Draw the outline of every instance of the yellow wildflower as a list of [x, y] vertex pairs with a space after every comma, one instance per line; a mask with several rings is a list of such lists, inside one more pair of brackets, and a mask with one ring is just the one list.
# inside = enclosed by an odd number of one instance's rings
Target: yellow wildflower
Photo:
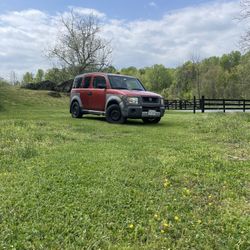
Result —
[[169, 180], [167, 179], [165, 179], [164, 184], [163, 184], [165, 188], [169, 186], [170, 184]]
[[129, 224], [129, 228], [132, 229], [134, 228], [134, 225], [133, 224]]
[[154, 214], [154, 218], [156, 219], [160, 219], [159, 218], [158, 214]]
[[210, 206], [213, 204], [211, 202], [207, 204]]
[[161, 230], [161, 233], [165, 233], [165, 231], [163, 230]]
[[196, 221], [198, 222], [196, 223], [201, 224], [202, 221], [200, 219]]
[[177, 216], [174, 217], [175, 221], [179, 221], [179, 217]]
[[183, 189], [184, 191], [185, 196], [186, 195], [190, 195], [190, 193], [191, 193], [189, 189], [185, 188]]
[[167, 228], [168, 226], [169, 228], [169, 224], [168, 223], [164, 223], [163, 226]]

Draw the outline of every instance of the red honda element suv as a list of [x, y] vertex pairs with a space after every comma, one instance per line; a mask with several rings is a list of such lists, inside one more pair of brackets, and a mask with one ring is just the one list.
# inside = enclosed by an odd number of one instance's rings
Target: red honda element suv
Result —
[[122, 123], [126, 122], [127, 118], [137, 119], [141, 119], [146, 123], [158, 123], [164, 115], [165, 111], [164, 101], [163, 97], [155, 93], [146, 91], [140, 80], [135, 77], [117, 74], [97, 73], [87, 73], [75, 77], [72, 88], [70, 98], [70, 112], [73, 118], [79, 118], [86, 114], [104, 115], [109, 123]]

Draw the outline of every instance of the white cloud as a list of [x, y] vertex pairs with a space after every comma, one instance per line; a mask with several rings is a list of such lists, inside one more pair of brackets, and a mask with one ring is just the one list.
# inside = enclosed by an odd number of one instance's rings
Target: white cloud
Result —
[[36, 10], [26, 10], [24, 11], [7, 13], [3, 15], [0, 15], [0, 32], [1, 36], [0, 43], [0, 62], [1, 60], [0, 69], [0, 75], [6, 78], [8, 78], [10, 72], [14, 71], [20, 75], [27, 71], [35, 71], [39, 68], [47, 68], [48, 64], [47, 59], [43, 55], [43, 51], [50, 41], [55, 40], [56, 31], [53, 24], [53, 18], [43, 12]]
[[99, 11], [95, 9], [87, 8], [78, 7], [70, 6], [69, 9], [74, 11], [74, 12], [79, 14], [82, 15], [93, 15], [97, 17], [98, 18], [105, 18], [106, 16], [106, 14]]
[[208, 56], [219, 55], [238, 49], [237, 43], [244, 27], [234, 18], [238, 16], [239, 10], [239, 5], [237, 1], [227, 2], [218, 2], [182, 9], [164, 15], [160, 20], [147, 20], [127, 22], [123, 22], [113, 21], [106, 25], [104, 34], [108, 37], [112, 36], [114, 47], [114, 63], [119, 67], [132, 65], [139, 66], [151, 65], [157, 63], [161, 63], [168, 66], [175, 66], [189, 59], [192, 53], [197, 53], [203, 58]]
[[[239, 6], [238, 1], [223, 2], [219, 1], [208, 4], [177, 10], [171, 13], [167, 13], [158, 20], [138, 20], [130, 21], [109, 19], [105, 14], [95, 10], [75, 7], [71, 7], [80, 14], [85, 15], [91, 13], [95, 14], [104, 21], [102, 36], [112, 41], [113, 51], [113, 64], [118, 67], [134, 66], [141, 67], [152, 65], [156, 63], [161, 63], [169, 67], [179, 65], [189, 58], [192, 53], [198, 53], [201, 57], [205, 57], [227, 53], [238, 48], [237, 43], [244, 29], [244, 25], [235, 20], [239, 12]], [[59, 15], [53, 16], [38, 10], [26, 10], [17, 12], [11, 12], [0, 15], [0, 32], [1, 36], [0, 43], [0, 76], [8, 76], [9, 72], [14, 71], [20, 74], [27, 71], [35, 71], [39, 68], [47, 68], [51, 66], [42, 53], [45, 47], [55, 41], [56, 29], [55, 23]]]

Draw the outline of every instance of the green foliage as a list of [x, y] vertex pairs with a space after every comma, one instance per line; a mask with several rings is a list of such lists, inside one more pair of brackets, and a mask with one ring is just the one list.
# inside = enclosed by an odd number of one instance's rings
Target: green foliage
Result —
[[238, 65], [239, 65], [241, 58], [241, 53], [238, 51], [234, 51], [227, 55], [228, 54], [225, 54], [223, 55], [220, 60], [220, 63], [223, 69], [226, 70], [231, 71], [231, 69], [237, 66]]
[[9, 84], [7, 81], [0, 77], [0, 86], [4, 86]]
[[247, 249], [249, 245], [249, 206], [247, 202], [249, 192], [250, 118], [249, 114], [198, 114], [169, 112], [159, 125], [148, 126], [139, 121], [130, 121], [124, 126], [108, 124], [101, 117], [85, 116], [81, 119], [72, 119], [68, 111], [68, 96], [57, 99], [49, 97], [46, 91], [33, 91], [11, 87], [0, 86], [0, 103], [4, 108], [0, 115], [0, 249], [181, 249]]
[[151, 84], [150, 89], [151, 89], [158, 92], [162, 91], [164, 89], [168, 88], [172, 83], [172, 79], [170, 71], [162, 65], [160, 65], [156, 64], [149, 68], [147, 68], [146, 73], [147, 81]]
[[70, 73], [69, 69], [65, 68], [61, 69], [56, 68], [52, 68], [52, 69], [47, 70], [45, 74], [45, 80], [49, 80], [58, 84], [67, 80], [74, 78], [74, 75]]
[[24, 84], [29, 83], [33, 83], [34, 79], [33, 74], [29, 72], [26, 72], [23, 76], [22, 83]]
[[155, 91], [162, 94], [166, 99], [191, 99], [195, 95], [197, 98], [203, 95], [209, 98], [241, 98], [250, 99], [250, 53], [243, 55], [238, 51], [234, 51], [229, 54], [221, 57], [213, 57], [207, 58], [199, 62], [194, 62], [188, 61], [181, 66], [174, 69], [169, 69], [161, 65], [153, 65], [153, 66], [140, 69], [133, 67], [125, 68], [120, 71], [123, 74], [133, 75], [139, 78], [147, 89]]
[[44, 71], [42, 69], [38, 69], [37, 73], [36, 73], [34, 81], [36, 82], [40, 82], [44, 80]]
[[182, 66], [178, 68], [177, 69], [175, 73], [175, 89], [174, 87], [175, 95], [178, 96], [180, 98], [184, 98], [184, 94], [187, 92], [189, 92], [192, 88], [194, 84], [193, 82], [195, 78], [196, 74], [194, 63], [188, 62]]
[[113, 74], [117, 73], [117, 69], [113, 66], [110, 66], [105, 68], [101, 71], [108, 73], [113, 73]]
[[136, 76], [138, 73], [137, 68], [132, 66], [127, 68], [122, 68], [120, 72], [122, 74], [127, 75], [131, 75]]
[[[199, 62], [189, 61], [174, 69], [167, 68], [163, 65], [157, 64], [150, 67], [141, 68], [137, 68], [133, 66], [118, 70], [113, 65], [103, 69], [102, 72], [113, 73], [117, 73], [134, 76], [140, 79], [146, 89], [161, 93], [166, 99], [192, 99], [193, 95], [198, 98], [203, 95], [208, 98], [241, 98], [250, 99], [250, 52], [243, 55], [238, 51], [234, 51], [229, 54], [226, 54], [221, 57], [213, 57], [207, 58]], [[23, 78], [23, 83], [37, 81], [42, 79], [49, 80], [58, 84], [64, 81], [74, 78], [76, 74], [75, 69], [67, 68], [60, 69], [56, 68], [48, 69], [45, 73], [40, 69], [38, 70], [35, 79], [33, 79], [33, 75], [27, 71]], [[97, 71], [97, 68], [88, 68], [84, 72]]]

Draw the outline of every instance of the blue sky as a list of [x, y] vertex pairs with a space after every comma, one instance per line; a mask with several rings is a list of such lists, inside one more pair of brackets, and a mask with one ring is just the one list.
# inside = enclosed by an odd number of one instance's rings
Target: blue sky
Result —
[[71, 9], [83, 15], [93, 13], [101, 19], [102, 25], [101, 36], [105, 39], [110, 40], [113, 51], [111, 61], [114, 66], [118, 68], [133, 66], [142, 67], [150, 66], [154, 64], [162, 64], [168, 67], [175, 67], [191, 59], [194, 55], [198, 55], [200, 59], [212, 56], [220, 56], [235, 50], [239, 50], [239, 39], [247, 27], [245, 23], [241, 23], [236, 19], [240, 11], [239, 0], [214, 0], [210, 1], [200, 0], [128, 0], [124, 1], [112, 0], [45, 0], [41, 1], [27, 0], [0, 0], [0, 77], [9, 78], [10, 72], [14, 71], [20, 77], [27, 71], [35, 73], [38, 68], [47, 69], [55, 65], [45, 57], [44, 51], [56, 41], [57, 28], [56, 21], [60, 15], [65, 14]]
[[182, 8], [190, 6], [195, 6], [210, 1], [204, 0], [174, 0], [176, 1], [168, 0], [156, 0], [152, 1], [148, 0], [85, 0], [44, 0], [40, 1], [28, 0], [2, 0], [0, 4], [1, 12], [6, 11], [19, 11], [25, 9], [37, 9], [48, 12], [51, 14], [55, 14], [57, 12], [65, 11], [68, 6], [78, 6], [80, 7], [96, 9], [107, 14], [108, 17], [113, 18], [118, 18], [130, 20], [137, 19], [142, 19], [149, 18], [158, 19], [165, 13], [173, 10]]

